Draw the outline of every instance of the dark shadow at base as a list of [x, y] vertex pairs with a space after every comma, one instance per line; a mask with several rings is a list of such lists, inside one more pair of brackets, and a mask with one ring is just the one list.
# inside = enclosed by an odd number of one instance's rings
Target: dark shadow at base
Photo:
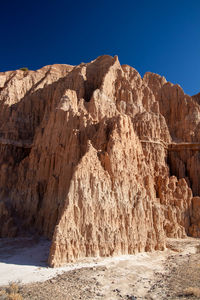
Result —
[[45, 238], [23, 237], [19, 237], [17, 238], [0, 238], [0, 263], [20, 265], [31, 266], [43, 267], [47, 267], [47, 261], [51, 242]]

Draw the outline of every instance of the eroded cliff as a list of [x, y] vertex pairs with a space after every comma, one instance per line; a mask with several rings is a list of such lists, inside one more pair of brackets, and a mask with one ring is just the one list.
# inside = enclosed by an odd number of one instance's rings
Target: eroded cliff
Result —
[[33, 228], [52, 239], [49, 260], [50, 266], [58, 266], [85, 256], [104, 256], [135, 253], [139, 251], [151, 251], [155, 249], [164, 249], [166, 237], [183, 237], [188, 234], [199, 238], [200, 197], [193, 197], [200, 194], [198, 179], [200, 171], [199, 153], [200, 147], [200, 109], [198, 95], [193, 97], [184, 94], [181, 88], [166, 81], [164, 77], [151, 73], [145, 73], [143, 80], [135, 69], [126, 65], [120, 65], [117, 57], [102, 56], [89, 63], [76, 66], [62, 65], [47, 66], [37, 71], [15, 71], [0, 73], [0, 149], [1, 153], [0, 192], [0, 236], [13, 236], [19, 232], [21, 228]]

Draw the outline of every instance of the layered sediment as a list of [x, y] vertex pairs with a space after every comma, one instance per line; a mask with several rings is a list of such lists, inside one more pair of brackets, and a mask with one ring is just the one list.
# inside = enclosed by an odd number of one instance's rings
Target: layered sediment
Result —
[[[48, 261], [51, 266], [58, 266], [88, 256], [107, 256], [165, 249], [166, 236], [180, 238], [189, 235], [199, 237], [199, 225], [200, 207], [198, 197], [200, 190], [198, 179], [200, 171], [199, 153], [200, 147], [200, 115], [199, 96], [186, 96], [180, 86], [169, 83], [165, 78], [153, 73], [146, 73], [142, 79], [135, 69], [127, 65], [120, 65], [117, 57], [102, 56], [89, 63], [83, 63], [77, 66], [61, 65], [47, 66], [37, 71], [13, 71], [0, 73], [0, 164], [1, 168], [0, 177], [0, 236], [13, 236], [23, 228], [34, 229], [53, 240]], [[11, 220], [5, 226], [5, 218]]]

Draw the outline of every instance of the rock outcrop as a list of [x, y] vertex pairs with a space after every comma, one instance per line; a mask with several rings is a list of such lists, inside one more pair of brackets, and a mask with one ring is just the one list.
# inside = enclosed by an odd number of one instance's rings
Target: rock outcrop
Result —
[[188, 234], [199, 238], [200, 210], [199, 199], [200, 189], [198, 180], [200, 173], [199, 151], [200, 147], [200, 115], [199, 96], [186, 96], [180, 87], [167, 82], [165, 78], [153, 73], [145, 73], [143, 80], [135, 69], [127, 65], [120, 65], [117, 57], [102, 56], [89, 63], [76, 66], [62, 65], [47, 66], [37, 71], [15, 71], [0, 73], [0, 149], [1, 153], [0, 166], [0, 223], [5, 224], [0, 231], [2, 237], [16, 234], [21, 228], [34, 229], [53, 240], [48, 261], [51, 266], [58, 266], [88, 256], [106, 256], [164, 249], [166, 237], [182, 238]]

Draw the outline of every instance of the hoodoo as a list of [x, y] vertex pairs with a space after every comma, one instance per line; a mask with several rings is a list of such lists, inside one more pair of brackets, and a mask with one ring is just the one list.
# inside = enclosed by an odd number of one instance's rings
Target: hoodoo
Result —
[[51, 239], [52, 243], [49, 256], [49, 264], [54, 267], [88, 256], [107, 256], [165, 249], [166, 237], [182, 238], [188, 235], [200, 238], [200, 187], [198, 179], [200, 175], [200, 95], [191, 97], [185, 94], [180, 86], [169, 83], [164, 77], [148, 72], [142, 78], [135, 69], [127, 65], [120, 65], [118, 58], [104, 55], [89, 63], [82, 63], [78, 66], [62, 65], [47, 66], [37, 71], [19, 70], [0, 73], [0, 210], [0, 237], [15, 236], [23, 229], [35, 230]]

